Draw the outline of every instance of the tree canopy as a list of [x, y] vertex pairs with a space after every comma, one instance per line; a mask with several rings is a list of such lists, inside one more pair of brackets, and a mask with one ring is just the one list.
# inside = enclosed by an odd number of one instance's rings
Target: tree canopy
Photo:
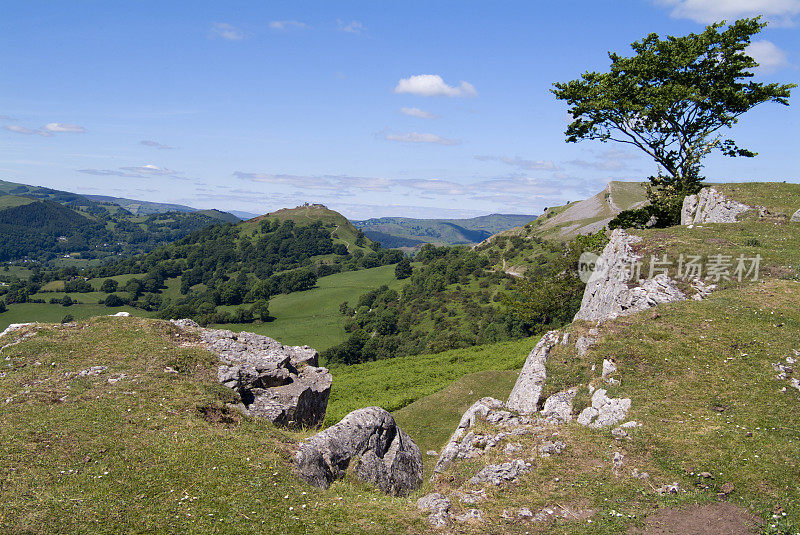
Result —
[[724, 22], [712, 24], [701, 33], [662, 39], [655, 32], [631, 45], [636, 55], [627, 58], [610, 52], [611, 68], [607, 73], [587, 72], [580, 79], [554, 85], [553, 94], [568, 104], [573, 121], [565, 131], [568, 143], [588, 139], [620, 142], [635, 146], [651, 156], [667, 174], [650, 179], [659, 186], [672, 188], [679, 193], [693, 193], [702, 179], [699, 175], [700, 159], [717, 148], [725, 155], [751, 157], [757, 154], [739, 146], [731, 139], [724, 139], [719, 130], [733, 126], [742, 114], [759, 104], [772, 101], [787, 106], [793, 84], [763, 83], [751, 81], [753, 70], [758, 64], [746, 51], [752, 37], [766, 25], [757, 17], [739, 20], [723, 29]]

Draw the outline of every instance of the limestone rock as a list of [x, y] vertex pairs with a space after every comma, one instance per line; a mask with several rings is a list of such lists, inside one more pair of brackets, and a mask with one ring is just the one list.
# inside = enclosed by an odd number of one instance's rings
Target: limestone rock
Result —
[[592, 405], [584, 409], [577, 418], [577, 422], [581, 425], [597, 428], [614, 425], [623, 420], [624, 420], [631, 405], [631, 400], [628, 398], [607, 398], [605, 389], [599, 389], [592, 395]]
[[517, 459], [506, 463], [489, 465], [485, 467], [467, 482], [473, 484], [490, 483], [494, 485], [499, 485], [508, 481], [514, 481], [521, 475], [531, 470], [531, 464], [519, 459]]
[[290, 427], [311, 427], [321, 425], [325, 415], [333, 377], [325, 367], [318, 367], [318, 352], [309, 346], [285, 346], [271, 338], [247, 332], [236, 333], [226, 330], [202, 329], [193, 320], [172, 320], [173, 324], [197, 333], [204, 347], [217, 355], [221, 363], [218, 369], [218, 381], [237, 392], [248, 413], [253, 416], [266, 418], [278, 425]]
[[472, 521], [481, 522], [483, 519], [483, 514], [481, 510], [472, 508], [468, 510], [464, 513], [453, 517], [455, 521], [462, 522], [467, 522]]
[[380, 407], [368, 407], [351, 412], [338, 423], [301, 443], [294, 459], [296, 472], [300, 478], [317, 487], [327, 488], [333, 480], [343, 477], [349, 466], [357, 478], [376, 486], [385, 493], [397, 496], [407, 495], [421, 486], [423, 473], [422, 455], [419, 449], [410, 437], [397, 426], [391, 414]]
[[417, 506], [420, 511], [430, 511], [428, 518], [429, 523], [435, 526], [443, 526], [447, 524], [450, 518], [449, 511], [452, 502], [444, 495], [439, 493], [431, 493], [417, 500]]
[[539, 446], [539, 452], [542, 457], [549, 457], [550, 455], [559, 454], [565, 449], [566, 445], [564, 442], [559, 440], [554, 442], [548, 441], [545, 442]]
[[798, 209], [792, 216], [790, 220], [792, 222], [800, 222], [800, 209]]
[[602, 368], [602, 378], [606, 380], [617, 371], [617, 365], [612, 361], [604, 358]]
[[554, 330], [546, 333], [536, 345], [527, 358], [507, 402], [508, 407], [521, 413], [532, 413], [537, 411], [537, 406], [546, 377], [546, 369], [545, 364], [551, 348], [559, 342], [559, 331]]
[[36, 325], [36, 323], [20, 323], [18, 324], [11, 324], [5, 329], [0, 333], [0, 337], [4, 336], [13, 332], [24, 328], [32, 325]]
[[672, 279], [662, 273], [644, 281], [638, 286], [632, 288], [628, 286], [631, 266], [640, 258], [633, 252], [632, 245], [642, 240], [637, 236], [628, 235], [623, 229], [615, 229], [596, 264], [596, 268], [587, 283], [579, 312], [575, 316], [574, 320], [602, 321], [642, 311], [659, 304], [687, 299]]
[[573, 401], [577, 393], [577, 388], [572, 388], [549, 396], [546, 400], [541, 415], [546, 418], [551, 418], [563, 422], [568, 422], [572, 420], [572, 413]]
[[576, 343], [576, 349], [580, 358], [584, 357], [589, 348], [590, 348], [594, 345], [596, 341], [594, 338], [586, 336], [580, 336]]
[[709, 223], [730, 223], [737, 222], [737, 216], [753, 208], [738, 202], [728, 199], [712, 187], [705, 187], [698, 194], [686, 196], [683, 203], [681, 215], [681, 225], [687, 225]]

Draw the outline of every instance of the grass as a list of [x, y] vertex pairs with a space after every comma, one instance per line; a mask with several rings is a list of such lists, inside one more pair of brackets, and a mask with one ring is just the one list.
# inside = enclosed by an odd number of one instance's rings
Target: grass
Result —
[[775, 214], [780, 214], [790, 217], [800, 208], [800, 184], [772, 182], [747, 182], [739, 183], [713, 184], [713, 187], [728, 197], [753, 207], [760, 206], [766, 207], [769, 211]]
[[401, 357], [349, 366], [331, 368], [334, 380], [326, 418], [326, 425], [334, 423], [353, 410], [367, 406], [380, 406], [389, 411], [396, 411], [424, 397], [441, 391], [456, 380], [472, 373], [487, 370], [518, 370], [537, 340], [531, 338], [447, 351], [438, 354]]
[[[425, 525], [409, 500], [387, 497], [350, 480], [338, 482], [325, 492], [299, 483], [289, 468], [290, 447], [305, 434], [280, 431], [267, 422], [226, 415], [223, 407], [230, 394], [215, 384], [215, 357], [204, 351], [170, 342], [188, 342], [167, 322], [120, 318], [100, 318], [75, 326], [45, 328], [25, 343], [5, 348], [0, 383], [2, 441], [0, 447], [0, 532], [33, 534], [124, 533], [250, 534], [273, 533], [420, 533]], [[97, 376], [77, 377], [74, 373], [100, 364], [109, 368]], [[179, 366], [180, 374], [164, 373], [165, 366]]]
[[270, 299], [269, 306], [270, 314], [276, 320], [259, 324], [227, 324], [214, 326], [237, 331], [248, 331], [272, 337], [288, 345], [309, 345], [320, 351], [342, 342], [346, 337], [344, 330], [345, 317], [339, 313], [339, 304], [347, 300], [353, 307], [360, 295], [385, 284], [392, 288], [399, 289], [403, 283], [394, 277], [394, 265], [336, 274], [320, 278], [315, 289], [275, 296]]
[[[105, 316], [125, 311], [137, 316], [147, 317], [151, 313], [127, 306], [111, 308], [95, 304], [82, 304], [65, 307], [59, 304], [20, 303], [9, 305], [7, 311], [0, 315], [0, 331], [4, 330], [9, 325], [13, 323], [28, 323], [32, 322], [49, 323], [59, 323], [67, 314], [71, 315], [77, 320], [81, 320], [95, 316]], [[43, 294], [52, 296], [53, 294]]]

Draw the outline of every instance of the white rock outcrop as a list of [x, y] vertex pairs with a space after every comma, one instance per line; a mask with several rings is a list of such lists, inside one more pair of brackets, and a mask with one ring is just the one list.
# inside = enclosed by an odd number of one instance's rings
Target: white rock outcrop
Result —
[[550, 351], [559, 341], [560, 335], [559, 331], [555, 330], [546, 333], [536, 345], [527, 358], [507, 402], [507, 408], [526, 414], [536, 412], [538, 403], [546, 377], [546, 362]]
[[791, 222], [800, 222], [800, 209], [799, 209], [792, 215], [791, 220]]
[[709, 223], [731, 223], [736, 222], [739, 215], [753, 208], [749, 206], [729, 199], [712, 187], [705, 187], [698, 194], [686, 196], [683, 203], [681, 215], [681, 225]]
[[624, 420], [631, 406], [631, 399], [627, 398], [609, 398], [606, 394], [606, 389], [599, 389], [592, 395], [592, 405], [584, 409], [577, 418], [577, 422], [581, 425], [597, 428], [614, 425]]
[[602, 321], [642, 311], [662, 303], [667, 303], [687, 299], [673, 280], [663, 273], [641, 282], [639, 286], [629, 287], [630, 270], [639, 258], [633, 251], [632, 245], [641, 241], [641, 237], [630, 235], [622, 229], [615, 229], [612, 234], [611, 238], [596, 263], [596, 267], [587, 283], [580, 309], [574, 320]]

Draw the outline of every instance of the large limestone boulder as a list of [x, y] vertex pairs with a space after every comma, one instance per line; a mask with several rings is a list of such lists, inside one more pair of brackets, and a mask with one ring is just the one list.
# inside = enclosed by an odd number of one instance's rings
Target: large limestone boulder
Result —
[[397, 496], [404, 496], [420, 487], [423, 477], [422, 453], [411, 438], [397, 426], [391, 414], [380, 407], [368, 407], [351, 412], [338, 423], [301, 443], [294, 459], [296, 472], [300, 478], [317, 487], [326, 488], [336, 479], [343, 477], [348, 469], [360, 480], [373, 484], [385, 493]]
[[592, 395], [592, 405], [584, 409], [577, 418], [577, 422], [581, 425], [588, 426], [594, 428], [599, 428], [613, 425], [625, 419], [631, 406], [631, 399], [627, 398], [609, 398], [606, 394], [606, 389], [599, 389]]
[[559, 331], [555, 330], [546, 333], [529, 354], [506, 404], [508, 408], [523, 413], [532, 413], [538, 410], [538, 403], [546, 377], [546, 362], [550, 351], [559, 341], [560, 335]]
[[798, 209], [793, 215], [791, 218], [791, 222], [800, 222], [800, 209]]
[[198, 334], [204, 347], [217, 355], [221, 364], [218, 369], [218, 381], [238, 393], [246, 412], [253, 416], [266, 418], [278, 425], [290, 427], [313, 427], [321, 425], [325, 415], [333, 377], [325, 367], [318, 367], [318, 352], [309, 346], [286, 346], [268, 337], [246, 332], [236, 333], [226, 330], [203, 329], [191, 320], [175, 320], [174, 324]]
[[579, 312], [575, 316], [574, 320], [603, 321], [638, 312], [657, 305], [686, 299], [686, 295], [677, 287], [676, 283], [665, 274], [661, 273], [652, 278], [640, 282], [639, 286], [629, 287], [630, 269], [640, 257], [633, 252], [633, 245], [641, 241], [641, 237], [630, 235], [621, 229], [615, 229], [597, 262], [596, 267], [587, 283]]
[[683, 203], [681, 215], [681, 225], [709, 223], [732, 223], [737, 221], [738, 216], [752, 208], [739, 202], [728, 199], [712, 187], [705, 187], [698, 194], [686, 196]]

